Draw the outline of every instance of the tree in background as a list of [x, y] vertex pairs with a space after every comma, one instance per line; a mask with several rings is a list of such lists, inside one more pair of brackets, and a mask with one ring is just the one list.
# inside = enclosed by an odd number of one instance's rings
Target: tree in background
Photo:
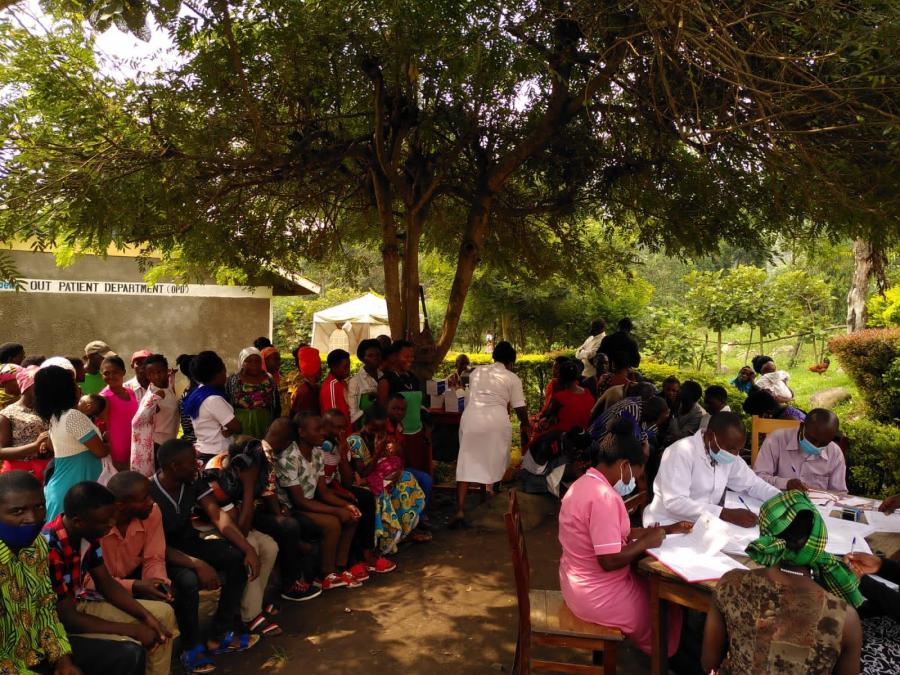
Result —
[[[0, 121], [11, 132], [5, 143], [0, 234], [35, 238], [38, 244], [61, 240], [94, 250], [113, 242], [152, 246], [175, 258], [217, 268], [258, 269], [274, 263], [295, 270], [311, 259], [334, 257], [346, 241], [365, 241], [380, 251], [393, 334], [418, 337], [420, 253], [429, 248], [453, 255], [454, 271], [431, 361], [447, 352], [458, 328], [478, 264], [527, 270], [534, 279], [553, 277], [561, 260], [573, 260], [593, 248], [580, 226], [588, 216], [633, 227], [638, 244], [674, 253], [711, 251], [721, 239], [753, 249], [776, 233], [833, 232], [865, 236], [879, 248], [897, 237], [896, 218], [897, 60], [890, 4], [778, 3], [557, 2], [445, 1], [282, 3], [211, 0], [177, 16], [177, 3], [127, 4], [132, 19], [105, 2], [90, 8], [95, 26], [121, 22], [140, 34], [139, 15], [148, 9], [174, 36], [181, 63], [142, 82], [117, 82], [100, 74], [79, 27], [61, 27], [50, 37], [33, 36], [7, 22], [0, 23], [0, 83], [9, 94]], [[50, 6], [73, 10], [69, 1]]]

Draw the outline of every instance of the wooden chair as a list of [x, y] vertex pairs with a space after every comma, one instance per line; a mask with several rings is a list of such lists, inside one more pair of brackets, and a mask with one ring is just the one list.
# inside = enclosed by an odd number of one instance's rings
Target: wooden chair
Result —
[[759, 452], [760, 444], [759, 438], [760, 434], [767, 434], [778, 429], [789, 428], [799, 428], [800, 422], [796, 420], [784, 420], [763, 418], [756, 416], [752, 416], [751, 443], [751, 467], [755, 466], [755, 461]]
[[[583, 621], [574, 616], [565, 603], [560, 591], [529, 589], [530, 569], [527, 554], [522, 523], [515, 489], [509, 492], [509, 510], [504, 516], [512, 557], [518, 602], [519, 618], [517, 647], [512, 671], [514, 675], [529, 675], [532, 670], [559, 672], [615, 675], [616, 656], [618, 644], [625, 638], [620, 630]], [[593, 664], [602, 660], [602, 665], [592, 665], [533, 659], [530, 652], [533, 644], [593, 651]]]

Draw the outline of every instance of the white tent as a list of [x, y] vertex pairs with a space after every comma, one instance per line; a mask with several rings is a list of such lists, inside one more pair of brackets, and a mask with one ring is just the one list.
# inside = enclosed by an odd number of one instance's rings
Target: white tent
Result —
[[318, 312], [313, 315], [312, 346], [325, 353], [335, 349], [345, 349], [354, 355], [359, 343], [364, 339], [373, 338], [383, 334], [390, 335], [386, 300], [368, 292], [361, 297]]

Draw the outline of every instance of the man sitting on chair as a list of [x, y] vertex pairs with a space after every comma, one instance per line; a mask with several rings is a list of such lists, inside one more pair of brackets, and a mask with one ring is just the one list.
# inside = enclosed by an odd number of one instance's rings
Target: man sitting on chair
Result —
[[653, 499], [643, 513], [643, 525], [667, 524], [683, 520], [695, 521], [703, 512], [709, 512], [728, 522], [744, 527], [753, 527], [757, 521], [756, 515], [748, 509], [731, 509], [720, 507], [726, 488], [764, 501], [779, 494], [779, 490], [756, 476], [747, 464], [738, 456], [745, 443], [746, 433], [741, 417], [731, 412], [721, 412], [712, 416], [706, 431], [700, 431], [671, 445], [663, 452], [660, 466], [653, 485]]
[[833, 440], [838, 433], [839, 419], [832, 411], [819, 408], [809, 412], [805, 420], [798, 429], [792, 428], [779, 429], [767, 434], [754, 465], [754, 470], [761, 479], [780, 489], [796, 489], [804, 491], [811, 489], [840, 493], [847, 493], [845, 460], [842, 450]]

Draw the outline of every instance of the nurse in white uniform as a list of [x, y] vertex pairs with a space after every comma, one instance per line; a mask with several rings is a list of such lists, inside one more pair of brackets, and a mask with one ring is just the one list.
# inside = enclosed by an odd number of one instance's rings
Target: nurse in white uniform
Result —
[[456, 528], [464, 523], [464, 501], [469, 482], [490, 485], [500, 481], [505, 473], [509, 463], [512, 432], [509, 416], [509, 407], [513, 409], [521, 422], [522, 428], [527, 430], [528, 422], [526, 403], [520, 378], [511, 371], [517, 355], [515, 349], [506, 341], [497, 344], [493, 351], [493, 365], [477, 367], [471, 372], [469, 395], [460, 423], [460, 447], [457, 465], [457, 513], [449, 525]]
[[737, 414], [730, 412], [718, 412], [711, 417], [708, 427], [669, 446], [663, 453], [660, 467], [653, 484], [653, 499], [642, 514], [645, 527], [654, 524], [664, 525], [682, 520], [694, 522], [702, 513], [707, 512], [728, 522], [744, 527], [754, 527], [758, 518], [748, 509], [723, 508], [722, 501], [726, 489], [764, 501], [779, 494], [779, 490], [759, 478], [738, 454], [745, 444], [746, 434], [743, 422]]

